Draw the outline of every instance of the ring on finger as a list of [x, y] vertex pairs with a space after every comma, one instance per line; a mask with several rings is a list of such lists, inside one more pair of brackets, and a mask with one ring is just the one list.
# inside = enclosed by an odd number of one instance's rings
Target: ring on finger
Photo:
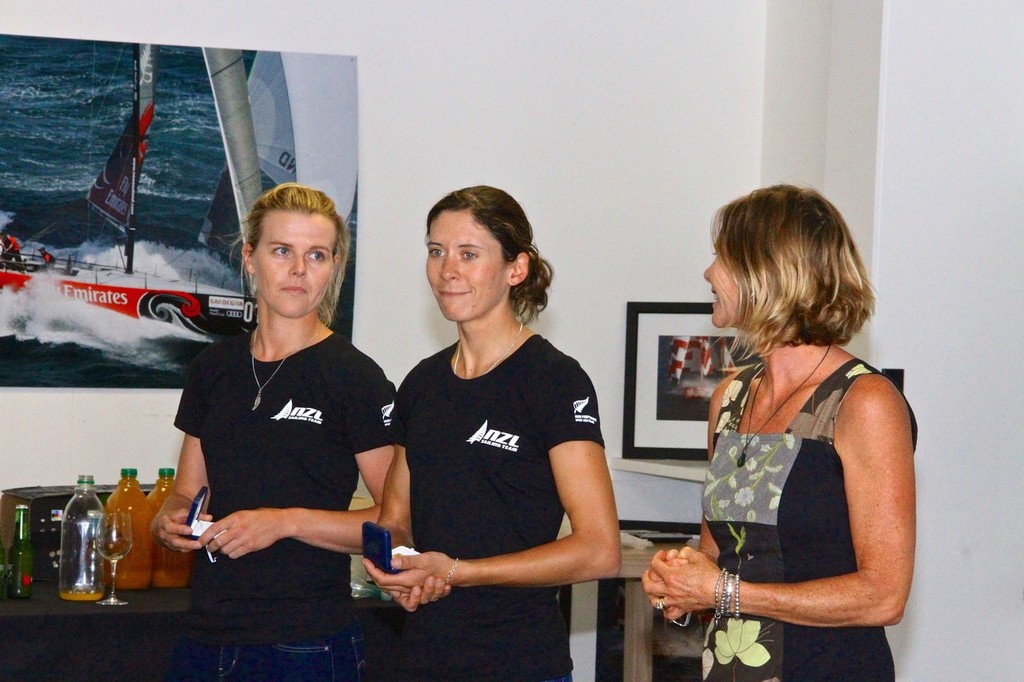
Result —
[[660, 611], [665, 609], [666, 604], [664, 598], [659, 598], [654, 605], [655, 609]]

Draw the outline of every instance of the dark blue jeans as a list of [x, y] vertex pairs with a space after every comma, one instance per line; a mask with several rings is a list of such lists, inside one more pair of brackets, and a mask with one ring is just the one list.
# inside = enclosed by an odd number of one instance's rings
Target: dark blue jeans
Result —
[[211, 645], [186, 637], [181, 638], [175, 648], [169, 670], [165, 678], [169, 682], [191, 682], [225, 680], [281, 682], [290, 681], [360, 682], [365, 672], [363, 636], [357, 622], [353, 622], [347, 629], [333, 635], [304, 641], [265, 645]]

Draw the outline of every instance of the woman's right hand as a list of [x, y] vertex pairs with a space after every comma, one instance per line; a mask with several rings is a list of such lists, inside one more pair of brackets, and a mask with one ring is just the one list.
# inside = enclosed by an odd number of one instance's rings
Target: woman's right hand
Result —
[[[195, 495], [205, 486], [209, 486], [201, 443], [197, 437], [186, 434], [183, 439], [177, 467], [178, 473], [173, 490], [154, 517], [150, 528], [154, 541], [167, 548], [178, 552], [194, 551], [202, 548], [202, 544], [191, 538], [192, 530], [186, 522]], [[201, 520], [212, 520], [212, 516], [201, 514]]]
[[[151, 532], [156, 542], [169, 549], [181, 552], [194, 551], [202, 548], [201, 542], [191, 539], [192, 528], [185, 523], [188, 515], [186, 509], [161, 509], [151, 522]], [[199, 516], [204, 520], [212, 520], [212, 516], [205, 514]]]
[[665, 617], [674, 620], [690, 612], [706, 610], [713, 599], [714, 585], [718, 577], [719, 569], [707, 555], [689, 546], [677, 549], [659, 551], [652, 559], [650, 567], [642, 577], [642, 585], [653, 606], [663, 599]]

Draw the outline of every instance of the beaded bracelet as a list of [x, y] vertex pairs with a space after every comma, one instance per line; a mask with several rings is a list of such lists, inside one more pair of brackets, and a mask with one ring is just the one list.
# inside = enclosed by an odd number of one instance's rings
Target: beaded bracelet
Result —
[[734, 580], [734, 610], [733, 615], [738, 618], [740, 615], [740, 578], [738, 573], [733, 576]]
[[725, 579], [728, 574], [727, 570], [723, 568], [719, 574], [715, 587], [714, 594], [715, 613], [714, 617], [716, 621], [723, 615], [722, 606], [722, 590]]
[[454, 562], [444, 580], [445, 587], [448, 586], [450, 581], [454, 574], [459, 563], [459, 558], [455, 558]]
[[715, 605], [714, 617], [716, 621], [724, 615], [740, 616], [740, 574], [732, 574], [723, 568], [716, 582], [714, 595]]

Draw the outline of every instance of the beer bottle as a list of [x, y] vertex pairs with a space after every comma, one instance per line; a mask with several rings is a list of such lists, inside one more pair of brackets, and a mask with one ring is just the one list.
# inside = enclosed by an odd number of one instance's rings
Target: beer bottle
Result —
[[8, 564], [10, 568], [10, 575], [7, 587], [7, 597], [14, 599], [23, 599], [30, 598], [32, 593], [32, 584], [34, 555], [30, 540], [30, 527], [27, 505], [17, 505], [15, 512], [15, 536], [8, 553]]
[[1, 537], [0, 540], [0, 601], [6, 596], [6, 588], [9, 571], [7, 567], [6, 560], [7, 553], [5, 549]]

